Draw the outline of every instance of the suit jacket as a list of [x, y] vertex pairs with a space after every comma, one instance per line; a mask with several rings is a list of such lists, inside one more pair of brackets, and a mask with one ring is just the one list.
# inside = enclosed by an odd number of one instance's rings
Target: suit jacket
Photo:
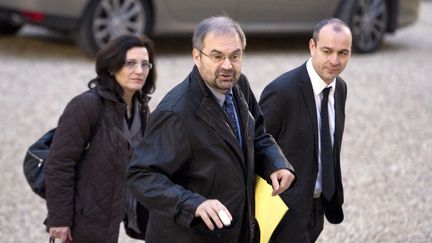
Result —
[[[318, 130], [316, 108], [311, 81], [307, 71], [305, 63], [299, 67], [282, 75], [268, 85], [261, 95], [260, 104], [263, 111], [268, 132], [273, 135], [288, 160], [296, 170], [297, 182], [290, 190], [285, 191], [282, 195], [284, 201], [295, 214], [299, 223], [306, 223], [310, 216], [315, 185], [318, 169]], [[345, 116], [345, 105], [347, 93], [346, 83], [341, 78], [337, 76], [334, 96], [335, 102], [335, 122], [334, 147], [336, 191], [333, 198], [329, 203], [324, 200], [324, 210], [326, 217], [330, 223], [340, 223], [343, 219], [342, 205], [343, 201], [343, 189], [340, 165], [340, 154]]]
[[[134, 154], [129, 168], [128, 181], [131, 190], [138, 200], [150, 210], [150, 215], [146, 238], [146, 242], [251, 242], [255, 226], [254, 215], [254, 198], [255, 172], [267, 179], [271, 173], [282, 168], [292, 169], [274, 140], [264, 129], [262, 113], [245, 77], [241, 75], [238, 84], [233, 87], [233, 94], [236, 102], [244, 143], [244, 149], [241, 148], [229, 124], [229, 119], [204, 83], [195, 67], [186, 79], [167, 94], [150, 117], [144, 140]], [[232, 226], [210, 231], [201, 219], [194, 216], [197, 207], [206, 199], [217, 199], [227, 207], [233, 217]]]

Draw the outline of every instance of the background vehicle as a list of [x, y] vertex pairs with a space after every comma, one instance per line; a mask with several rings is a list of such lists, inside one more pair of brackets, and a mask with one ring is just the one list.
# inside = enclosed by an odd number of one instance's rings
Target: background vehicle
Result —
[[414, 22], [418, 16], [420, 5], [420, 0], [274, 0], [221, 0], [215, 1], [195, 0], [53, 0], [0, 0], [0, 34], [15, 34], [25, 23], [34, 24], [65, 32], [71, 33], [79, 47], [87, 54], [94, 55], [97, 50], [111, 39], [125, 33], [146, 34], [152, 36], [191, 34], [198, 22], [204, 18], [223, 13], [239, 21], [247, 34], [252, 33], [266, 34], [275, 33], [310, 33], [315, 23], [324, 18], [337, 17], [347, 22], [353, 30], [353, 49], [358, 52], [372, 52], [378, 49], [386, 33]]

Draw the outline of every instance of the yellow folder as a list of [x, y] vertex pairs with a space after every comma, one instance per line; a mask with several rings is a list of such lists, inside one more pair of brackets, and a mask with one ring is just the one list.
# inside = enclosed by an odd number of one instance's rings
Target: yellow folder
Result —
[[274, 230], [282, 218], [289, 209], [279, 196], [272, 196], [272, 186], [268, 184], [265, 180], [258, 176], [257, 177], [257, 181], [255, 195], [255, 215], [260, 227], [260, 243], [268, 243]]

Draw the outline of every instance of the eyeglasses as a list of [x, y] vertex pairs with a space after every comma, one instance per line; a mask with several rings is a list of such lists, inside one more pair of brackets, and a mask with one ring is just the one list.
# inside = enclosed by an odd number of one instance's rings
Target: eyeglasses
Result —
[[232, 54], [227, 57], [219, 53], [209, 54], [209, 55], [204, 53], [202, 50], [198, 50], [200, 53], [207, 57], [211, 59], [213, 63], [220, 63], [224, 61], [225, 61], [226, 57], [231, 63], [235, 63], [238, 62], [242, 60], [242, 53], [241, 51], [235, 52], [237, 53]]
[[138, 62], [134, 60], [126, 60], [124, 64], [125, 67], [131, 70], [132, 70], [136, 69], [140, 64], [141, 69], [145, 70], [149, 70], [152, 69], [153, 66], [152, 63], [150, 63], [146, 61], [142, 62]]

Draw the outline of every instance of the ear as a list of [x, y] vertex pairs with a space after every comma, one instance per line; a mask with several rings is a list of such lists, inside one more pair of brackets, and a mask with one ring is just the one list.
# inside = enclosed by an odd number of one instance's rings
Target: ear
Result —
[[197, 67], [200, 63], [200, 52], [195, 48], [193, 48], [192, 53], [192, 54], [194, 61], [195, 65], [197, 65]]
[[309, 48], [311, 56], [313, 56], [316, 48], [315, 42], [314, 41], [312, 37], [309, 41]]

